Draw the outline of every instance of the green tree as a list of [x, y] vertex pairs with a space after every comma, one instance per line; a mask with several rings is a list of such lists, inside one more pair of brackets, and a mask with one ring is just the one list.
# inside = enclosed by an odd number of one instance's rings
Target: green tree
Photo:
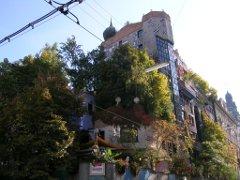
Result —
[[71, 36], [73, 37], [67, 39], [67, 42], [61, 44], [61, 45], [60, 49], [58, 53], [63, 61], [65, 61], [68, 65], [66, 68], [67, 73], [70, 78], [70, 80], [75, 92], [77, 93], [84, 88], [87, 88], [88, 91], [94, 91], [95, 87], [97, 83], [98, 69], [97, 65], [99, 61], [103, 60], [104, 55], [103, 50], [102, 48], [97, 49], [85, 54], [84, 53], [80, 45], [78, 45], [76, 41], [74, 36]]
[[203, 135], [202, 150], [200, 154], [200, 160], [198, 168], [202, 169], [203, 174], [205, 177], [220, 178], [231, 179], [235, 179], [236, 177], [236, 173], [234, 169], [233, 162], [232, 164], [235, 155], [228, 149], [229, 146], [226, 140], [227, 137], [225, 133], [221, 128], [219, 125], [218, 125], [212, 120], [204, 113], [202, 114], [203, 120]]
[[123, 45], [116, 49], [111, 58], [106, 58], [103, 47], [100, 46], [99, 48], [90, 52], [85, 55], [82, 50], [81, 46], [77, 45], [75, 38], [73, 37], [68, 39], [66, 43], [63, 43], [59, 52], [60, 56], [68, 62], [69, 66], [67, 69], [68, 75], [72, 83], [73, 89], [77, 92], [86, 87], [88, 91], [96, 91], [95, 99], [98, 106], [105, 108], [115, 105], [115, 98], [119, 96], [122, 99], [121, 104], [125, 109], [132, 107], [134, 103], [133, 100], [136, 96], [140, 98], [141, 105], [144, 105], [146, 112], [155, 116], [156, 117], [160, 117], [167, 120], [174, 120], [175, 118], [173, 111], [173, 106], [171, 98], [171, 91], [168, 86], [168, 80], [165, 75], [156, 71], [150, 72], [147, 74], [143, 71], [147, 68], [154, 65], [154, 61], [149, 57], [146, 51], [143, 51], [132, 48], [128, 45]]
[[193, 81], [193, 82], [195, 86], [198, 90], [203, 91], [206, 96], [214, 100], [217, 99], [217, 90], [209, 86], [208, 82], [203, 79], [203, 78], [196, 73], [192, 72], [194, 71], [189, 70], [187, 73], [186, 75], [185, 73], [184, 79], [188, 81]]
[[54, 173], [61, 162], [68, 156], [68, 148], [73, 145], [75, 134], [71, 129], [70, 122], [73, 116], [80, 113], [80, 107], [77, 99], [68, 86], [68, 81], [64, 72], [64, 63], [60, 61], [56, 52], [56, 46], [45, 46], [41, 54], [35, 57], [29, 56], [15, 63], [9, 63], [7, 60], [0, 64], [0, 93], [2, 101], [0, 108], [1, 115], [0, 120], [0, 170], [1, 178], [12, 179], [50, 179], [54, 177]]
[[164, 74], [153, 71], [146, 74], [144, 70], [149, 67], [154, 65], [154, 61], [147, 55], [147, 52], [132, 48], [127, 45], [123, 45], [114, 51], [112, 57], [105, 61], [101, 60], [98, 64], [98, 80], [102, 83], [95, 87], [97, 91], [96, 97], [96, 101], [99, 106], [106, 108], [115, 104], [115, 97], [121, 97], [121, 104], [126, 110], [132, 107], [134, 103], [133, 100], [135, 97], [139, 97], [141, 104], [145, 107], [145, 111], [153, 116], [162, 118], [171, 121], [175, 119], [173, 112], [173, 105], [171, 99], [171, 92], [168, 86], [168, 82], [167, 78]]

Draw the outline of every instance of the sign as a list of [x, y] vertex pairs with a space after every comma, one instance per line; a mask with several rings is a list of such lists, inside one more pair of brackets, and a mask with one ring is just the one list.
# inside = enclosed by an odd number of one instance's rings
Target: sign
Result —
[[90, 163], [90, 175], [105, 175], [105, 163], [93, 163], [95, 164]]

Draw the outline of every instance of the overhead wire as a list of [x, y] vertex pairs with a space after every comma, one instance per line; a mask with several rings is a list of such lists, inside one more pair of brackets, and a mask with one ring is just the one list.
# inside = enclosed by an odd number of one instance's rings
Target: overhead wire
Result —
[[[27, 29], [31, 27], [33, 29], [34, 29], [34, 25], [36, 27], [35, 25], [41, 22], [55, 14], [55, 13], [60, 12], [64, 14], [66, 14], [66, 10], [63, 9], [65, 8], [69, 8], [67, 7], [76, 2], [82, 3], [81, 2], [83, 1], [81, 0], [70, 0], [70, 1], [66, 3], [61, 5], [62, 6], [57, 7], [53, 10], [41, 17], [31, 22], [25, 26], [13, 33], [7, 36], [0, 40], [0, 44], [4, 43], [3, 45], [7, 44], [3, 42], [8, 41], [9, 43], [12, 39], [14, 37], [20, 34], [20, 35], [29, 32], [30, 31], [25, 32]], [[75, 17], [73, 13], [72, 15]], [[23, 33], [24, 31], [25, 33]], [[19, 35], [18, 37], [20, 37]]]
[[[44, 24], [53, 19], [61, 14], [60, 12], [59, 14], [57, 14], [54, 16], [50, 18], [35, 26], [36, 27], [38, 27]], [[13, 41], [18, 38], [29, 32], [33, 30], [34, 29], [30, 29], [26, 31], [18, 35], [17, 35], [10, 40]], [[7, 42], [1, 44], [0, 47], [1, 47], [7, 44], [8, 42], [9, 44], [8, 40]]]
[[94, 17], [89, 13], [79, 6], [78, 6], [80, 10], [84, 12], [84, 13], [90, 17], [97, 23], [104, 28], [105, 28], [107, 27], [102, 24]]
[[94, 11], [105, 20], [108, 22], [110, 22], [110, 19], [105, 18], [105, 16], [104, 16], [100, 13], [93, 7], [88, 3], [85, 1], [85, 4]]
[[96, 105], [95, 106], [95, 107], [101, 110], [106, 112], [117, 116], [132, 123], [136, 125], [141, 126], [141, 124], [134, 121], [130, 119], [125, 117], [113, 112], [106, 109], [100, 107]]
[[[68, 5], [69, 7], [72, 3], [77, 2], [81, 3], [84, 0], [80, 1], [72, 0], [67, 3], [60, 5], [62, 6], [56, 7], [53, 6], [55, 9], [51, 11], [45, 15], [31, 22], [22, 28], [11, 34], [7, 36], [0, 40], [0, 47], [4, 46], [5, 45], [11, 41], [16, 39], [27, 33], [37, 27], [47, 22], [56, 17], [60, 14], [63, 14], [86, 31], [96, 38], [102, 42], [104, 41], [89, 30], [80, 24], [77, 17], [72, 13], [68, 10]], [[78, 20], [76, 21], [75, 21], [70, 17], [66, 15], [69, 13], [74, 17]], [[49, 19], [48, 18], [58, 12], [62, 12]], [[51, 1], [43, 0], [50, 4]], [[67, 7], [67, 10], [64, 10], [64, 7]], [[31, 27], [32, 28], [27, 31], [26, 30]], [[78, 5], [73, 6], [73, 7], [69, 8], [70, 9], [74, 7]], [[43, 20], [43, 23], [39, 24], [38, 23], [42, 22]], [[55, 2], [54, 0], [53, 2]], [[46, 20], [47, 19], [49, 20]], [[45, 20], [47, 21], [44, 21]]]
[[[66, 17], [75, 23], [82, 28], [87, 32], [97, 39], [102, 42], [105, 42], [103, 40], [89, 30], [82, 25], [80, 23], [77, 17], [76, 16], [74, 17], [78, 20], [76, 21], [74, 20], [70, 17], [66, 15], [68, 14], [64, 14]], [[55, 6], [50, 3], [46, 0], [43, 0], [46, 2], [55, 8]]]
[[7, 36], [0, 40], [0, 44], [1, 44], [6, 41], [10, 41], [12, 37], [13, 37], [23, 32], [30, 27], [32, 27], [33, 30], [34, 26], [34, 25], [46, 19], [54, 14], [59, 11], [59, 8], [55, 8], [55, 9], [45, 15], [34, 21], [33, 21], [17, 31]]
[[93, 0], [96, 4], [110, 16], [120, 25], [122, 26], [124, 24], [121, 22], [117, 19], [108, 11], [95, 0]]
[[174, 28], [175, 26], [176, 25], [181, 14], [188, 0], [185, 0], [181, 7], [179, 11], [176, 19], [174, 23], [173, 24]]

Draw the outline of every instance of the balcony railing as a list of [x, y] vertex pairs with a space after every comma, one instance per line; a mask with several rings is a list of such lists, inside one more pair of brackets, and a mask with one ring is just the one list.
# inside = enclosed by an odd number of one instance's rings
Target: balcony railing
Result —
[[197, 97], [197, 93], [190, 85], [183, 81], [179, 81], [179, 86], [180, 92], [182, 92], [184, 96], [185, 96], [190, 100]]

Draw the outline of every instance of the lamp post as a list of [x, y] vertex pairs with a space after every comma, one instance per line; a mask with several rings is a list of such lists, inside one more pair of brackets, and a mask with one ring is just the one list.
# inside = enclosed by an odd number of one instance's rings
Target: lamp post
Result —
[[156, 64], [155, 65], [150, 67], [146, 69], [145, 68], [145, 73], [152, 72], [150, 71], [156, 70], [167, 66], [170, 64], [167, 62], [164, 63]]

